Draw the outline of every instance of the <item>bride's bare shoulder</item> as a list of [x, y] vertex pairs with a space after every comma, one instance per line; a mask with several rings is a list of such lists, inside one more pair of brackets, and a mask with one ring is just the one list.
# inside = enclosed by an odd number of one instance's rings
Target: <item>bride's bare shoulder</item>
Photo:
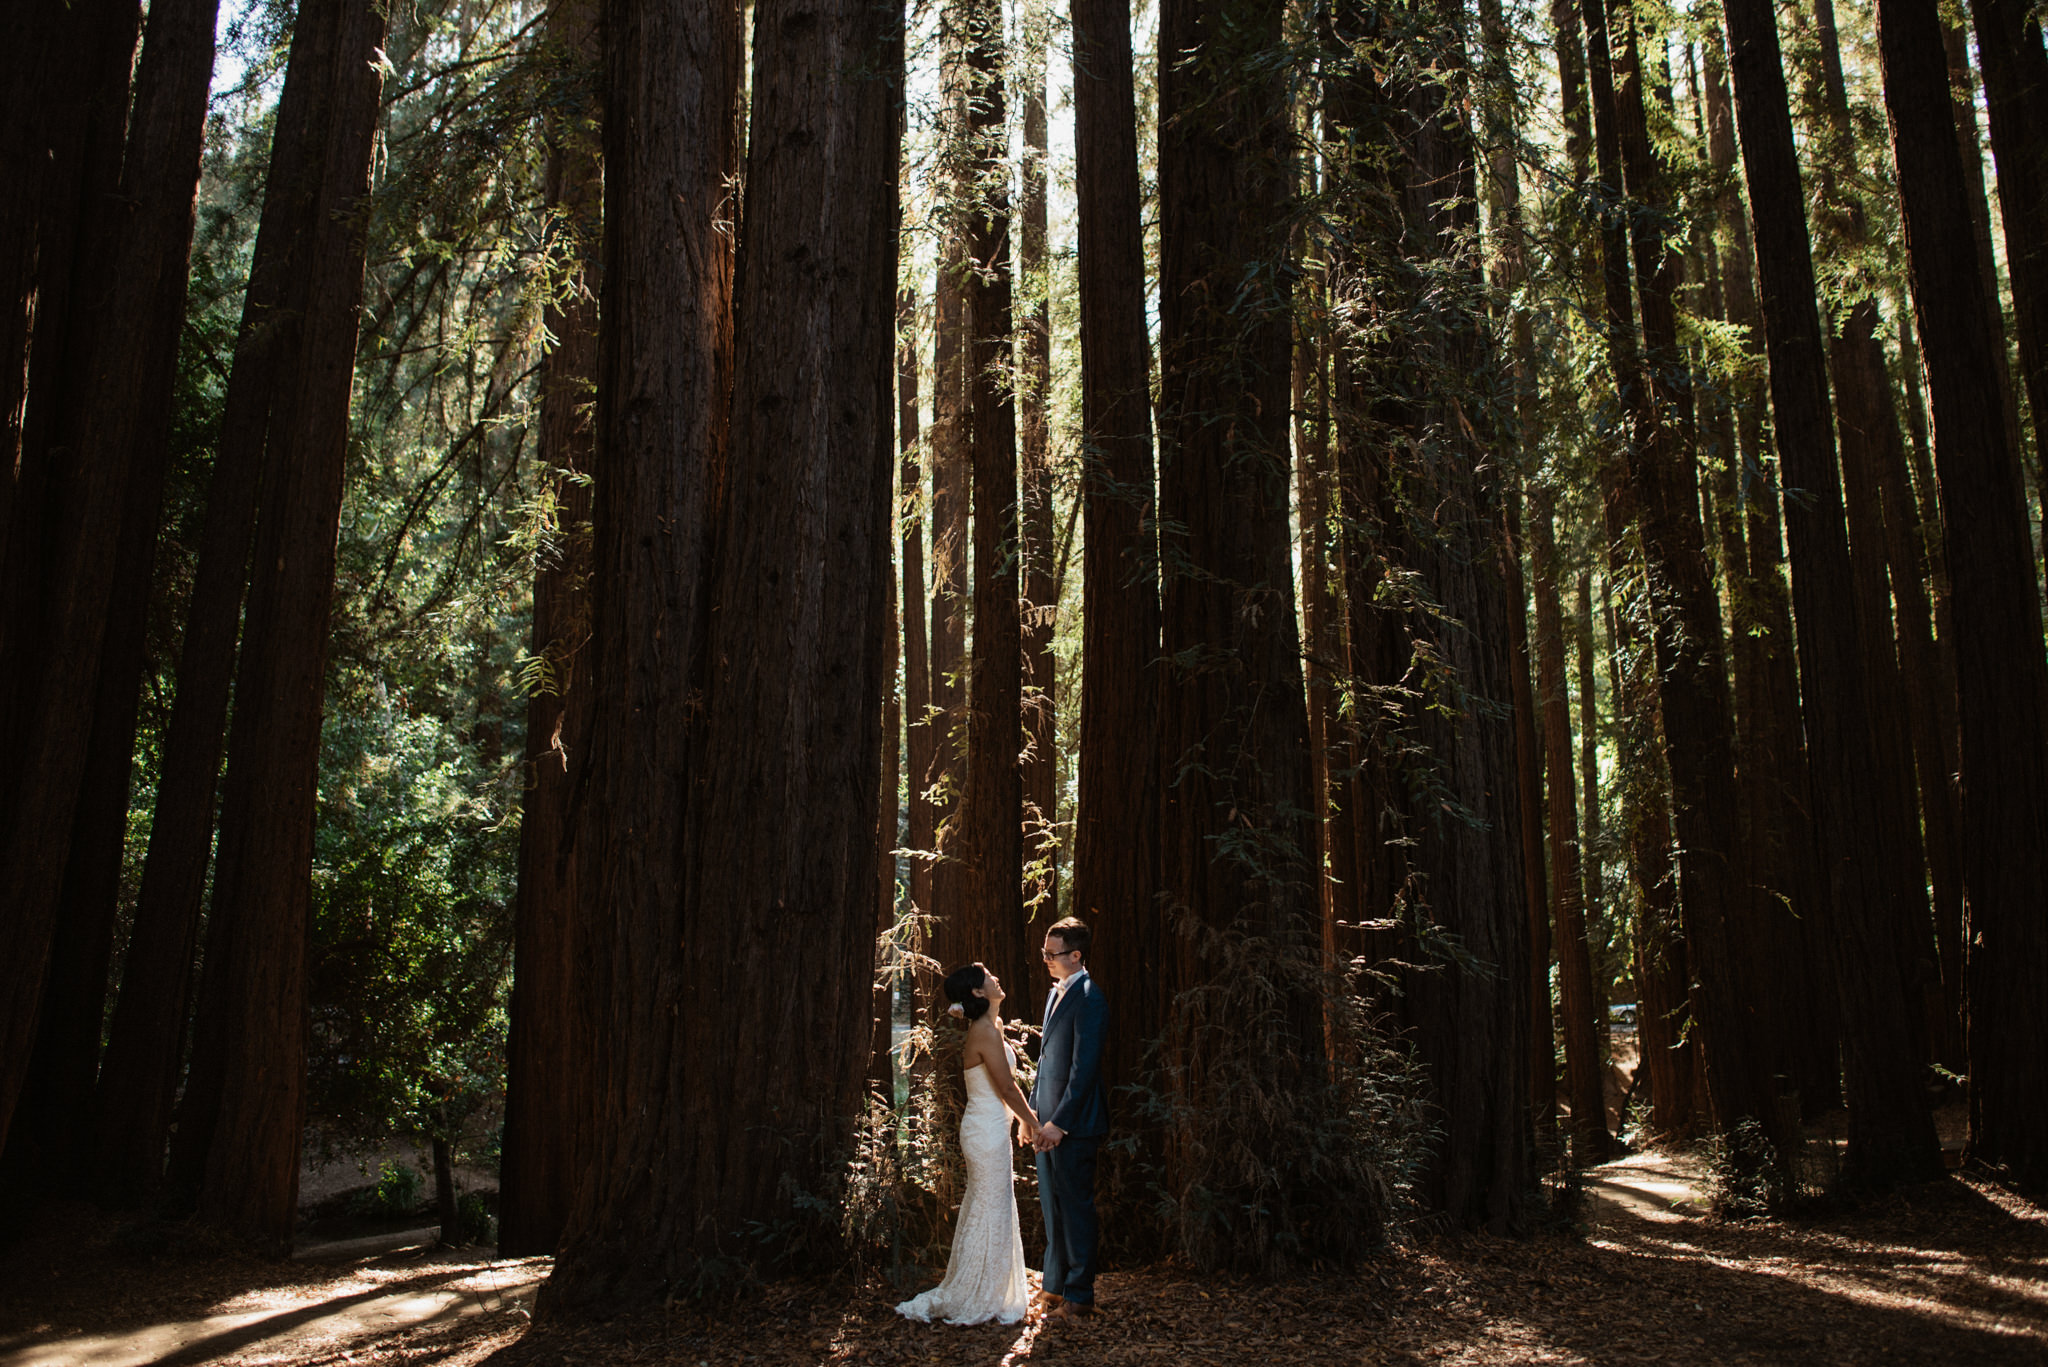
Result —
[[963, 1050], [963, 1070], [982, 1065], [1001, 1049], [1001, 1037], [994, 1022], [985, 1015], [969, 1023]]

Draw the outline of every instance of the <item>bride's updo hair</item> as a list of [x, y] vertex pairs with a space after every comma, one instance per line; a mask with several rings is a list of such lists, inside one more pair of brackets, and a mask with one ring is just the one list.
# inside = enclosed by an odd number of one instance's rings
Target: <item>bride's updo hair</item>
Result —
[[980, 964], [970, 964], [950, 972], [944, 980], [943, 989], [952, 1006], [950, 1010], [971, 1022], [986, 1014], [990, 1004], [987, 998], [974, 995], [975, 991], [986, 983], [987, 972]]

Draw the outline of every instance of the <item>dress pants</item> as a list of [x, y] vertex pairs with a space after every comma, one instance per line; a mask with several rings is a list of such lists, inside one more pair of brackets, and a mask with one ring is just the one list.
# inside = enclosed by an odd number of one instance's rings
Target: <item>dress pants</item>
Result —
[[1046, 1233], [1042, 1290], [1077, 1304], [1093, 1304], [1098, 1228], [1094, 1191], [1100, 1137], [1067, 1137], [1054, 1147], [1037, 1155], [1039, 1189]]

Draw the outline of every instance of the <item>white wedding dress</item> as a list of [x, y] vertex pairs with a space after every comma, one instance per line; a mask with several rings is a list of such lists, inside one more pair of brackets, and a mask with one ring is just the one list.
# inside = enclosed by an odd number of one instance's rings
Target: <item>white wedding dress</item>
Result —
[[[1030, 1293], [1013, 1184], [1009, 1115], [982, 1065], [978, 1064], [964, 1071], [966, 1106], [961, 1120], [960, 1140], [967, 1167], [967, 1181], [947, 1270], [940, 1285], [895, 1307], [901, 1315], [922, 1322], [943, 1321], [956, 1324], [1017, 1323], [1025, 1317]], [[1014, 1067], [1015, 1051], [1006, 1044], [1007, 1055]]]

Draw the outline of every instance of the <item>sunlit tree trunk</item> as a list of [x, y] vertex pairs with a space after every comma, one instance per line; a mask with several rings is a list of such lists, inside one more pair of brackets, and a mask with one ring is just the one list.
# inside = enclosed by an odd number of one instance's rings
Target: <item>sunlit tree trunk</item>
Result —
[[1018, 273], [1031, 307], [1018, 331], [1017, 396], [1020, 432], [1024, 697], [1025, 741], [1029, 758], [1023, 769], [1023, 817], [1029, 832], [1023, 856], [1033, 869], [1025, 890], [1029, 917], [1040, 925], [1051, 920], [1057, 905], [1058, 869], [1056, 688], [1053, 641], [1056, 618], [1056, 556], [1049, 403], [1051, 396], [1050, 344], [1051, 340], [1046, 148], [1047, 0], [1034, 0], [1024, 19], [1023, 160]]
[[[931, 866], [929, 902], [923, 907], [934, 919], [925, 951], [943, 967], [964, 961], [967, 907], [961, 800], [965, 785], [971, 483], [968, 434], [970, 336], [966, 311], [967, 219], [972, 198], [971, 75], [967, 60], [973, 0], [947, 0], [940, 11], [940, 88], [938, 177], [938, 262], [934, 292], [932, 426], [927, 445], [932, 478], [929, 515], [931, 600], [930, 701], [931, 759], [922, 783], [933, 796], [934, 849], [939, 856]], [[919, 985], [927, 1008], [945, 1009], [935, 976]]]
[[573, 794], [590, 759], [591, 495], [598, 346], [602, 185], [594, 92], [602, 53], [597, 0], [554, 0], [548, 15], [549, 68], [570, 113], [550, 125], [546, 195], [555, 212], [564, 284], [546, 322], [556, 345], [542, 363], [538, 460], [553, 495], [552, 546], [535, 576], [531, 651], [546, 671], [528, 702], [518, 874], [505, 1127], [501, 1163], [500, 1250], [507, 1255], [554, 1252], [590, 1152], [597, 1052], [590, 1030], [596, 943], [578, 887]]
[[541, 1315], [657, 1296], [696, 1259], [700, 1211], [718, 1196], [700, 1187], [690, 1140], [694, 1092], [709, 1092], [696, 1064], [717, 1047], [700, 1028], [699, 1001], [724, 999], [731, 966], [720, 965], [714, 982], [695, 978], [702, 947], [686, 905], [688, 818], [699, 795], [696, 717], [708, 672], [711, 550], [727, 482], [733, 327], [732, 183], [739, 169], [734, 141], [742, 63], [738, 11], [719, 5], [604, 0], [604, 219], [594, 466], [590, 759], [579, 786], [578, 891], [595, 938], [591, 1006], [600, 1062], [590, 1180], [579, 1184], [553, 1274], [537, 1306]]
[[920, 913], [930, 910], [932, 891], [932, 866], [928, 854], [935, 842], [934, 807], [926, 792], [936, 747], [931, 715], [933, 694], [931, 639], [927, 629], [928, 590], [925, 573], [925, 539], [931, 521], [930, 506], [923, 494], [924, 455], [930, 436], [919, 432], [919, 357], [916, 294], [907, 288], [899, 292], [897, 353], [899, 442], [901, 450], [898, 522], [901, 551], [905, 786], [907, 798], [907, 891], [911, 907]]

